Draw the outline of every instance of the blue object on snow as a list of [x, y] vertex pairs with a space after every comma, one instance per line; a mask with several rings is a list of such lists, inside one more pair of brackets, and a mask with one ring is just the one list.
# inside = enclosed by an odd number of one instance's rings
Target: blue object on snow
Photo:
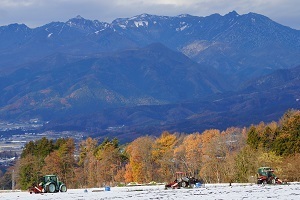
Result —
[[199, 182], [198, 181], [195, 185], [196, 188], [200, 188], [202, 184]]

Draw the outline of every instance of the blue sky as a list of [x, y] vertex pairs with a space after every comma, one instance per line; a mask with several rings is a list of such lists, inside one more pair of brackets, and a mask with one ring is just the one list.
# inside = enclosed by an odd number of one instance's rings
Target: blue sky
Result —
[[104, 22], [110, 22], [117, 18], [125, 18], [130, 17], [144, 13], [159, 15], [172, 16], [183, 14], [189, 14], [197, 16], [207, 16], [216, 13], [223, 15], [234, 10], [241, 14], [245, 14], [252, 12], [264, 15], [279, 23], [292, 28], [300, 30], [300, 0], [0, 0], [0, 26], [16, 23], [22, 23], [32, 28], [40, 26], [55, 21], [65, 22], [69, 19], [80, 15], [86, 19], [97, 20]]

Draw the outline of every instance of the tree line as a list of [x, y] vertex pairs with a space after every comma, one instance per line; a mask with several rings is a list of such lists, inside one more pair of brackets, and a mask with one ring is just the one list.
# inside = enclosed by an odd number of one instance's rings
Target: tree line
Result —
[[39, 183], [39, 178], [46, 174], [57, 174], [64, 183], [70, 188], [101, 187], [107, 185], [120, 185], [132, 182], [142, 183], [159, 182], [168, 182], [174, 179], [175, 172], [179, 171], [186, 172], [192, 176], [202, 179], [205, 183], [240, 182], [255, 182], [257, 169], [261, 166], [269, 166], [275, 169], [275, 174], [282, 179], [290, 181], [300, 181], [300, 110], [288, 110], [278, 122], [262, 123], [245, 128], [232, 127], [222, 131], [215, 129], [206, 130], [202, 133], [196, 132], [192, 134], [163, 132], [159, 137], [147, 136], [140, 137], [129, 143], [121, 145], [117, 139], [106, 139], [101, 142], [89, 137], [76, 146], [72, 138], [59, 139], [55, 141], [45, 138], [27, 143], [24, 148], [20, 158], [17, 163], [2, 176], [2, 183], [9, 183], [1, 187], [11, 187], [10, 179], [12, 171], [16, 174], [16, 188], [25, 189]]

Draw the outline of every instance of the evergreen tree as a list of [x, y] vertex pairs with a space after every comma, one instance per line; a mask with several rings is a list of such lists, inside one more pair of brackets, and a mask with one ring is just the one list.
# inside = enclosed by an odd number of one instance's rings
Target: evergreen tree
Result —
[[258, 167], [257, 163], [257, 159], [256, 159], [258, 152], [249, 146], [245, 146], [237, 155], [237, 156], [235, 160], [235, 166], [236, 164], [235, 170], [236, 168], [235, 175], [235, 180], [238, 182], [248, 182], [248, 181], [250, 177], [255, 175]]
[[258, 149], [258, 147], [260, 143], [260, 139], [259, 134], [258, 134], [256, 129], [255, 126], [251, 126], [249, 131], [248, 134], [247, 143], [251, 148]]
[[277, 135], [274, 142], [274, 151], [279, 155], [284, 155], [286, 156], [298, 153], [300, 153], [300, 111], [290, 110], [283, 117], [281, 121], [281, 127], [278, 134]]

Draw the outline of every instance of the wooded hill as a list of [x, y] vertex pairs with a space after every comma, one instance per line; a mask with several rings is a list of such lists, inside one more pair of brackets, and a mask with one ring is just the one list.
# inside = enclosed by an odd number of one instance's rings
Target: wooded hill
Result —
[[72, 138], [59, 139], [55, 141], [44, 138], [37, 141], [32, 141], [26, 144], [20, 158], [15, 165], [6, 172], [1, 178], [1, 188], [11, 189], [11, 174], [14, 169], [16, 187], [24, 190], [39, 182], [39, 177], [46, 174], [57, 174], [64, 183], [70, 188], [97, 187], [108, 185], [112, 186], [126, 184], [130, 182], [144, 183], [157, 182], [168, 182], [174, 179], [173, 175], [177, 171], [182, 171], [190, 173], [194, 176], [200, 178], [207, 183], [238, 182], [252, 182], [255, 177], [257, 168], [261, 166], [269, 166], [275, 169], [275, 174], [280, 178], [289, 181], [300, 181], [300, 110], [288, 110], [278, 122], [262, 123], [243, 128], [232, 127], [222, 131], [215, 129], [207, 130], [201, 133], [197, 132], [189, 134], [163, 132], [159, 137], [147, 136], [140, 137], [127, 145], [120, 145], [117, 139], [106, 139], [100, 143], [96, 139], [88, 138], [80, 143], [78, 150]]

